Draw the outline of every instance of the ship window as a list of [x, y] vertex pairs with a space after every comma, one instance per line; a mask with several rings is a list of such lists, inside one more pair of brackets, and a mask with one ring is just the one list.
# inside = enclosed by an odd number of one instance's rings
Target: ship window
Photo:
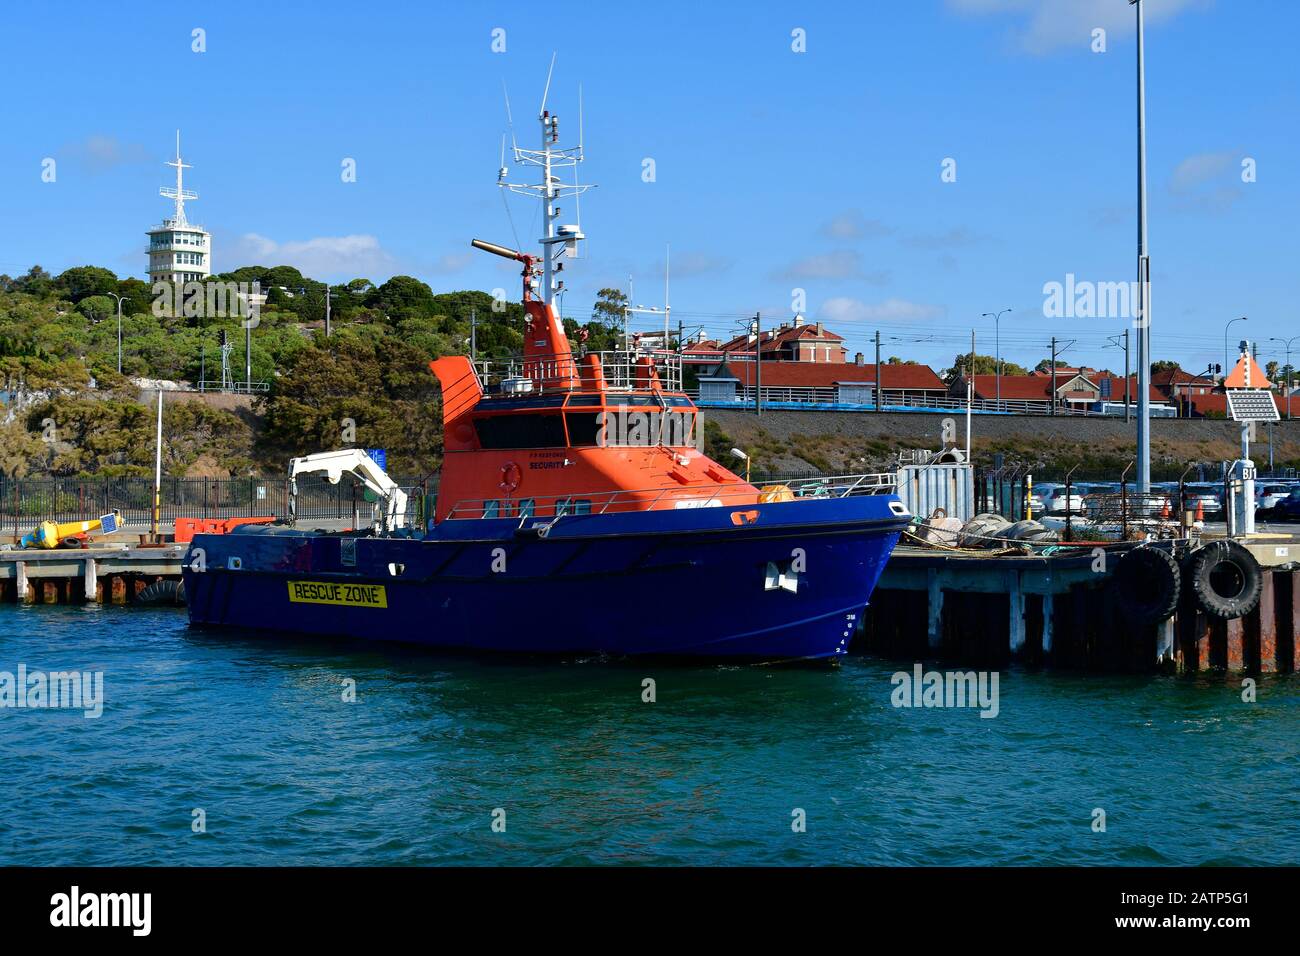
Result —
[[520, 414], [516, 415], [500, 415], [479, 418], [474, 421], [481, 447], [487, 449], [565, 447], [564, 425], [558, 414]]
[[556, 516], [575, 515], [587, 515], [591, 514], [591, 501], [587, 499], [562, 498], [557, 500], [556, 505]]
[[535, 510], [535, 504], [534, 499], [521, 499], [518, 503], [518, 516], [522, 518], [534, 516]]
[[484, 502], [483, 515], [484, 518], [495, 518], [499, 516], [500, 510], [500, 501], [496, 500], [489, 500]]
[[584, 413], [566, 414], [567, 423], [571, 446], [593, 446], [597, 444], [597, 436], [599, 432], [601, 418], [600, 414]]
[[571, 445], [575, 447], [599, 445], [603, 447], [649, 447], [661, 444], [672, 447], [692, 446], [695, 423], [694, 409], [669, 412], [666, 418], [661, 410], [620, 407], [601, 413], [568, 413], [566, 417]]

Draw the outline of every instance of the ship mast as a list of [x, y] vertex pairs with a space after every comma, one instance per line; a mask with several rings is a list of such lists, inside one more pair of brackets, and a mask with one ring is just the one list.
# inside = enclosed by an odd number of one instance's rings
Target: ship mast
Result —
[[[515, 194], [526, 195], [541, 201], [544, 232], [539, 241], [542, 247], [542, 270], [540, 299], [549, 306], [555, 294], [564, 290], [564, 283], [555, 275], [563, 270], [562, 258], [576, 258], [578, 241], [585, 239], [579, 223], [571, 225], [559, 223], [561, 210], [555, 201], [571, 196], [576, 198], [592, 186], [578, 183], [577, 167], [583, 160], [581, 90], [579, 90], [579, 132], [577, 145], [567, 147], [559, 146], [559, 118], [546, 109], [546, 103], [555, 60], [553, 55], [538, 116], [541, 138], [541, 149], [520, 148], [514, 139], [511, 120], [512, 153], [515, 164], [536, 167], [541, 170], [541, 183], [528, 184], [507, 182], [507, 168], [502, 165], [497, 184]], [[562, 181], [558, 172], [570, 168], [574, 170], [572, 184]], [[507, 96], [506, 105], [509, 122], [509, 102]]]

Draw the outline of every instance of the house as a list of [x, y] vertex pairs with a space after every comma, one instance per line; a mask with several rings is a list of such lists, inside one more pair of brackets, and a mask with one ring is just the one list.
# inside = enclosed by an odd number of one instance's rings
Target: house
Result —
[[[764, 403], [782, 402], [867, 407], [874, 406], [878, 367], [864, 362], [859, 352], [853, 362], [795, 361], [764, 361], [758, 370], [752, 361], [724, 361], [699, 375], [699, 402], [711, 404], [753, 403], [756, 372], [760, 380]], [[928, 402], [939, 403], [947, 396], [948, 387], [931, 367], [923, 365], [886, 364], [881, 367], [882, 405], [924, 405]]]
[[1152, 375], [1152, 384], [1165, 398], [1177, 404], [1184, 403], [1187, 397], [1211, 394], [1217, 386], [1212, 379], [1186, 372], [1179, 367], [1164, 369]]
[[[800, 315], [791, 322], [763, 331], [760, 351], [763, 361], [844, 364], [846, 360], [847, 350], [843, 344], [843, 337], [825, 328], [821, 322], [807, 323]], [[750, 334], [737, 336], [723, 343], [707, 340], [695, 343], [682, 350], [682, 362], [688, 365], [714, 365], [722, 360], [737, 361], [753, 361], [755, 350], [755, 336]]]
[[[1052, 376], [1050, 372], [1010, 376], [974, 375], [974, 399], [980, 401], [1010, 403], [1013, 409], [1024, 406], [1026, 411], [1049, 411], [1053, 401]], [[1098, 411], [1100, 403], [1123, 403], [1126, 391], [1126, 380], [1107, 371], [1069, 374], [1065, 369], [1057, 367], [1055, 401], [1058, 407], [1083, 411]], [[954, 398], [965, 398], [967, 385], [964, 377], [958, 379], [949, 390]], [[1137, 404], [1137, 378], [1129, 376], [1127, 388], [1131, 401]], [[1149, 392], [1150, 402], [1159, 405], [1167, 404], [1164, 396], [1152, 386]]]

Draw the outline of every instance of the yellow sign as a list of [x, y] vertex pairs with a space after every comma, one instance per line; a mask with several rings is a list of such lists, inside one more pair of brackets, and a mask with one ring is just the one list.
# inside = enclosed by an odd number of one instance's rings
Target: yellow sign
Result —
[[288, 586], [289, 600], [294, 603], [309, 603], [380, 608], [387, 608], [386, 591], [384, 585], [366, 584], [350, 584], [339, 582], [289, 581]]

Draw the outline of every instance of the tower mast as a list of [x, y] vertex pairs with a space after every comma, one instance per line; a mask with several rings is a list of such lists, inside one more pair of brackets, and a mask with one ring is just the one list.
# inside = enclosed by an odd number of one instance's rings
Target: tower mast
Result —
[[[577, 197], [590, 188], [591, 184], [579, 184], [575, 168], [584, 160], [580, 120], [579, 140], [575, 146], [563, 147], [559, 145], [559, 119], [545, 107], [555, 60], [553, 55], [538, 116], [541, 139], [540, 148], [533, 150], [522, 148], [512, 142], [513, 159], [516, 164], [539, 167], [541, 174], [541, 183], [519, 184], [506, 182], [504, 167], [497, 183], [514, 193], [539, 199], [542, 206], [543, 234], [539, 241], [543, 248], [540, 299], [549, 306], [555, 294], [563, 289], [563, 283], [556, 275], [564, 269], [559, 257], [574, 258], [577, 254], [577, 243], [585, 238], [579, 224], [560, 224], [561, 209], [555, 202], [566, 197]], [[566, 183], [560, 178], [559, 171], [574, 168], [574, 183]]]
[[186, 199], [198, 199], [198, 194], [192, 191], [188, 191], [183, 188], [183, 169], [193, 167], [182, 161], [180, 149], [180, 131], [176, 130], [176, 157], [174, 161], [169, 161], [165, 164], [176, 168], [176, 185], [174, 189], [167, 187], [160, 187], [160, 195], [175, 200], [174, 226], [187, 226], [184, 210], [184, 203]]

